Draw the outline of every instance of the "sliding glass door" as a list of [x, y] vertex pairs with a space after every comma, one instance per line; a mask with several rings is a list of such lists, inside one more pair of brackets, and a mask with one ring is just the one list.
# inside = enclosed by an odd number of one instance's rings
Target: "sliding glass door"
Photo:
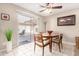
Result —
[[20, 46], [21, 45], [26, 44], [32, 42], [33, 40], [33, 35], [35, 30], [36, 24], [33, 19], [33, 18], [27, 16], [20, 13], [17, 13], [18, 25], [18, 40], [17, 40]]

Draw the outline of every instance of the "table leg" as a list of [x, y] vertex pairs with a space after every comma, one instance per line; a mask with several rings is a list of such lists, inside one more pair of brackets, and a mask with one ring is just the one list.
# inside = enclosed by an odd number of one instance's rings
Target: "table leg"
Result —
[[52, 38], [50, 38], [50, 42], [49, 47], [50, 52], [52, 52]]
[[52, 37], [51, 39], [51, 53], [52, 51]]

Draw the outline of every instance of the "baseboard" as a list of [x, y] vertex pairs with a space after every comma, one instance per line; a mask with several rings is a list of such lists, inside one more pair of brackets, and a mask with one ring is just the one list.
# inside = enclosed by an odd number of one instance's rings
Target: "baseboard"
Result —
[[62, 42], [62, 43], [70, 45], [74, 45], [73, 46], [76, 44], [71, 42], [65, 41]]
[[5, 51], [7, 50], [5, 49], [0, 49], [0, 52]]

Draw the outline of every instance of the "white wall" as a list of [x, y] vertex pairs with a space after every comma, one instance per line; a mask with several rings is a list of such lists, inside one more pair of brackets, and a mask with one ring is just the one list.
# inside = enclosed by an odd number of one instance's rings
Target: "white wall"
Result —
[[43, 18], [39, 18], [37, 21], [38, 27], [38, 32], [45, 32], [45, 27]]
[[[63, 35], [63, 41], [70, 42], [68, 43], [73, 43], [74, 45], [75, 41], [75, 37], [78, 36], [79, 36], [79, 9], [74, 9], [76, 10], [72, 10], [70, 11], [64, 12], [57, 14], [56, 14], [52, 16], [47, 17], [44, 19], [46, 19], [48, 23], [47, 24], [47, 28], [45, 29], [50, 30], [56, 31], [62, 33], [63, 33], [64, 37]], [[74, 15], [72, 14], [76, 15], [76, 25], [72, 26], [57, 26], [57, 17], [67, 16], [70, 15]]]
[[[1, 17], [0, 17], [0, 50], [6, 49], [6, 43], [7, 43], [7, 41], [5, 36], [5, 30], [7, 30], [9, 28], [13, 29], [13, 48], [17, 46], [17, 35], [18, 35], [18, 21], [17, 21], [17, 15], [16, 15], [17, 10], [23, 11], [24, 13], [23, 14], [25, 14], [27, 16], [28, 15], [28, 16], [31, 16], [34, 17], [35, 20], [37, 20], [38, 23], [38, 26], [39, 26], [39, 31], [44, 31], [44, 29], [42, 25], [43, 25], [42, 19], [44, 18], [41, 17], [30, 12], [25, 9], [21, 8], [21, 7], [12, 4], [2, 3], [2, 4], [0, 4], [0, 16], [1, 16], [1, 13], [6, 13], [6, 14], [9, 14], [10, 17], [10, 20], [8, 21], [1, 20]], [[39, 19], [38, 19], [39, 18]], [[41, 24], [42, 24], [42, 25]]]
[[5, 36], [5, 32], [8, 28], [13, 29], [13, 36], [12, 40], [13, 44], [13, 47], [16, 47], [17, 43], [17, 22], [16, 15], [16, 11], [15, 7], [9, 4], [0, 4], [0, 17], [1, 15], [1, 13], [9, 14], [10, 18], [10, 20], [8, 21], [1, 20], [1, 17], [0, 18], [0, 51], [2, 49], [6, 49], [6, 45], [7, 41]]

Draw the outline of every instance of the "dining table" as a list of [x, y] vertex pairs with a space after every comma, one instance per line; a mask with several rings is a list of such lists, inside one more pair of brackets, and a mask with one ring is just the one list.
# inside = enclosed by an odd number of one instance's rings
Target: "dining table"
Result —
[[45, 38], [50, 41], [49, 47], [49, 51], [52, 52], [52, 42], [53, 38], [54, 38], [60, 35], [59, 33], [54, 33], [50, 35], [46, 33], [44, 33], [43, 36], [43, 38]]

